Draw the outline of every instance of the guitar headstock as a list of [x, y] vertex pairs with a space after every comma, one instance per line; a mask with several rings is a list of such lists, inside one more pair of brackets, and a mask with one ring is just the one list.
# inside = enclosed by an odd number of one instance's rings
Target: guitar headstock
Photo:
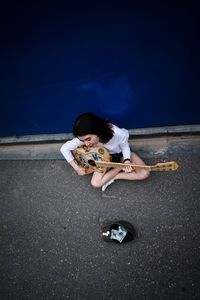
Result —
[[172, 170], [173, 171], [177, 169], [178, 168], [178, 164], [176, 162], [172, 161], [164, 163], [157, 163], [156, 165], [152, 166], [152, 170], [164, 171], [168, 171]]

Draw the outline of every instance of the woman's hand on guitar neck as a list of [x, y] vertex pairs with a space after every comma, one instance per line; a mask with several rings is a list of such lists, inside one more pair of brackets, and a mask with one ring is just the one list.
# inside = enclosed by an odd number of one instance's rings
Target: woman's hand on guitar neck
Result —
[[[133, 172], [133, 168], [130, 166], [128, 166], [125, 168], [125, 172], [128, 173], [129, 173]], [[125, 163], [126, 164], [130, 164], [130, 160], [126, 160]]]

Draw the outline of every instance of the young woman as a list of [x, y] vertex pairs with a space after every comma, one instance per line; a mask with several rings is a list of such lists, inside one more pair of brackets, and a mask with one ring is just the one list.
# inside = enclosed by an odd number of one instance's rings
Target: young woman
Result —
[[[140, 165], [146, 165], [140, 157], [130, 150], [130, 147], [128, 141], [129, 135], [128, 130], [122, 128], [122, 129], [95, 115], [91, 113], [87, 112], [79, 116], [76, 120], [73, 126], [73, 133], [75, 138], [65, 143], [61, 148], [61, 152], [65, 158], [79, 175], [85, 175], [86, 173], [85, 169], [77, 165], [75, 161], [71, 151], [83, 145], [91, 147], [96, 146], [94, 145], [104, 146], [112, 157], [112, 162], [123, 162], [126, 164], [132, 163]], [[98, 188], [102, 187], [102, 190], [105, 190], [107, 186], [116, 180], [122, 179], [127, 180], [141, 180], [146, 179], [149, 175], [149, 171], [143, 170], [134, 170], [129, 166], [127, 166], [123, 173], [121, 168], [116, 168], [110, 169], [105, 173], [94, 172], [92, 176], [91, 182], [92, 186]]]

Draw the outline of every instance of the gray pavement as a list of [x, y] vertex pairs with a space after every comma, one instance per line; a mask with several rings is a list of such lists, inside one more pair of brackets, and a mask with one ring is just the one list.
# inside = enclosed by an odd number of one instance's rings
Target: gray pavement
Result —
[[[19, 148], [1, 148], [0, 173], [0, 225], [1, 299], [115, 299], [200, 299], [199, 279], [200, 275], [200, 183], [200, 135], [192, 136], [166, 137], [131, 140], [131, 145], [148, 164], [173, 160], [179, 163], [178, 171], [167, 172], [152, 172], [148, 180], [131, 182], [119, 181], [109, 186], [105, 192], [90, 187], [91, 174], [80, 178], [59, 155], [59, 143], [44, 145], [32, 145], [24, 152], [24, 156], [17, 156], [20, 152]], [[125, 219], [133, 224], [137, 233], [136, 239], [132, 242], [122, 245], [106, 243], [102, 240], [98, 220], [99, 215], [108, 221], [115, 219]], [[12, 154], [12, 160], [7, 155]]]

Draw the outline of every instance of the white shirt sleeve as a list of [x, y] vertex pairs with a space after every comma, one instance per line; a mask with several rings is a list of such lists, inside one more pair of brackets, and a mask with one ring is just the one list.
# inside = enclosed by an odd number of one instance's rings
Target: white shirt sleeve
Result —
[[122, 127], [120, 134], [119, 146], [120, 146], [123, 156], [124, 159], [130, 159], [131, 155], [130, 147], [129, 145], [128, 138], [129, 140], [129, 135], [128, 130], [127, 130], [123, 128]]
[[75, 138], [73, 139], [69, 141], [68, 141], [63, 145], [62, 146], [60, 150], [62, 154], [69, 164], [72, 160], [74, 160], [74, 158], [71, 152], [71, 151], [77, 149], [75, 148], [79, 147], [83, 145], [83, 141], [82, 143], [78, 138]]

